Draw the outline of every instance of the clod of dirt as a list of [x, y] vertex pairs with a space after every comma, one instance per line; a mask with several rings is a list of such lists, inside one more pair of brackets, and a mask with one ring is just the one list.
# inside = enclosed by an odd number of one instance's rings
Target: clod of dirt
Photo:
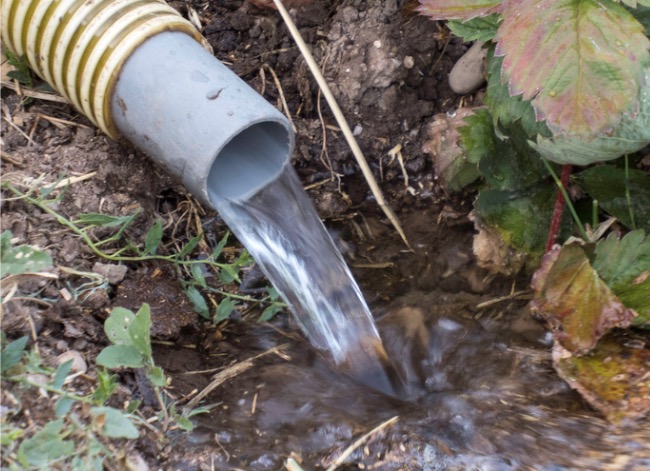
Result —
[[127, 273], [128, 269], [125, 265], [107, 264], [98, 262], [93, 265], [92, 271], [106, 277], [109, 283], [115, 285], [123, 281]]
[[449, 84], [452, 90], [457, 93], [463, 95], [471, 93], [479, 89], [485, 83], [486, 77], [486, 66], [487, 50], [483, 47], [485, 42], [475, 42], [459, 60], [452, 69], [449, 75]]

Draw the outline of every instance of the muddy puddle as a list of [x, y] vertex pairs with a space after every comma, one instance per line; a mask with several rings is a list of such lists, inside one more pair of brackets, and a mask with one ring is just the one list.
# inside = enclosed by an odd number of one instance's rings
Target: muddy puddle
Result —
[[[306, 470], [326, 469], [336, 463], [338, 469], [416, 470], [637, 470], [650, 469], [650, 423], [617, 430], [596, 414], [553, 372], [550, 355], [551, 337], [530, 315], [525, 298], [495, 302], [495, 294], [472, 293], [466, 272], [472, 264], [451, 275], [449, 266], [465, 243], [462, 236], [440, 240], [432, 255], [425, 251], [400, 257], [409, 259], [407, 274], [428, 273], [428, 282], [450, 287], [449, 279], [455, 279], [456, 293], [439, 289], [417, 290], [424, 280], [401, 276], [399, 267], [374, 277], [364, 276], [365, 269], [356, 270], [366, 295], [374, 299], [371, 305], [387, 350], [408, 386], [402, 398], [392, 398], [372, 391], [331, 367], [330, 363], [312, 350], [288, 316], [279, 316], [268, 325], [233, 321], [202, 351], [183, 348], [157, 350], [157, 361], [173, 378], [173, 390], [181, 396], [204, 389], [212, 377], [236, 367], [201, 403], [215, 405], [211, 413], [197, 417], [195, 431], [188, 435], [174, 433], [166, 452], [173, 469], [280, 470], [291, 456]], [[387, 303], [377, 293], [400, 293]], [[438, 258], [439, 266], [432, 272], [430, 255]], [[196, 372], [222, 366], [209, 374]], [[362, 443], [354, 443], [377, 427]]]

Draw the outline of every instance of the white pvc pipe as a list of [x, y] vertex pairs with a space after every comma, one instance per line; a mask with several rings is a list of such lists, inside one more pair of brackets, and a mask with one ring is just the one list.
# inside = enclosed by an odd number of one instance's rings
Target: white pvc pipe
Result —
[[162, 0], [1, 0], [2, 42], [18, 56], [24, 55], [31, 68], [107, 134], [115, 139], [122, 135], [181, 178], [187, 188], [204, 202], [214, 205], [209, 193], [232, 199], [243, 199], [274, 179], [293, 151], [294, 135], [286, 118], [200, 45], [206, 41], [193, 26]]

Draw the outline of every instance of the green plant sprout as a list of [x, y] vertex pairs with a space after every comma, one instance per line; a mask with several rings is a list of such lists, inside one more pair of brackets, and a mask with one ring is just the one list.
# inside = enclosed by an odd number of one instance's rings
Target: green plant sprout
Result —
[[[245, 301], [266, 306], [262, 314], [263, 320], [267, 320], [274, 314], [282, 310], [285, 306], [271, 290], [269, 295], [260, 300], [245, 296], [240, 296], [208, 286], [203, 271], [207, 268], [212, 268], [218, 273], [219, 281], [225, 284], [240, 281], [239, 271], [253, 262], [245, 248], [236, 260], [231, 263], [217, 262], [228, 242], [229, 234], [225, 234], [208, 257], [201, 260], [187, 258], [197, 247], [203, 236], [199, 234], [190, 240], [177, 251], [167, 255], [157, 254], [163, 240], [163, 224], [158, 220], [150, 227], [145, 236], [143, 244], [136, 244], [125, 238], [125, 232], [131, 226], [138, 216], [138, 212], [130, 215], [116, 216], [94, 213], [81, 214], [74, 221], [50, 207], [60, 199], [61, 195], [49, 199], [53, 186], [46, 187], [42, 189], [31, 188], [25, 193], [8, 182], [2, 182], [2, 188], [8, 190], [13, 196], [10, 200], [19, 200], [35, 206], [50, 215], [59, 223], [78, 235], [95, 255], [107, 260], [117, 262], [133, 262], [158, 261], [170, 263], [188, 269], [191, 280], [183, 283], [186, 293], [193, 304], [197, 313], [203, 317], [214, 322], [219, 322], [229, 317], [237, 305], [237, 301]], [[91, 233], [96, 228], [111, 228], [116, 231], [104, 239], [94, 240]], [[205, 298], [199, 289], [225, 297], [218, 303], [208, 296], [214, 308], [214, 315]], [[113, 248], [118, 243], [123, 245], [118, 248]]]
[[[55, 369], [43, 366], [36, 351], [26, 352], [28, 337], [21, 337], [8, 344], [2, 334], [2, 366], [1, 371], [3, 380], [19, 383], [24, 387], [50, 394], [57, 398], [53, 407], [55, 417], [30, 437], [25, 438], [25, 431], [12, 425], [7, 419], [20, 411], [20, 403], [17, 409], [2, 415], [2, 436], [1, 441], [3, 460], [9, 464], [8, 470], [31, 470], [52, 469], [58, 465], [76, 471], [94, 470], [101, 471], [105, 461], [112, 461], [112, 454], [108, 444], [109, 440], [122, 438], [133, 439], [139, 437], [138, 426], [147, 422], [131, 413], [126, 413], [105, 404], [117, 387], [116, 379], [104, 370], [98, 369], [96, 387], [91, 394], [72, 393], [65, 385], [71, 370], [72, 360], [62, 363]], [[81, 403], [83, 407], [75, 407]]]
[[104, 325], [105, 332], [112, 345], [103, 349], [96, 359], [97, 364], [109, 368], [141, 368], [152, 385], [155, 395], [160, 407], [163, 432], [168, 429], [170, 422], [175, 422], [182, 430], [191, 431], [193, 427], [189, 417], [198, 413], [205, 412], [205, 409], [196, 409], [189, 411], [187, 415], [178, 414], [174, 404], [167, 404], [163, 396], [163, 389], [167, 384], [167, 380], [162, 369], [155, 365], [150, 338], [151, 321], [149, 305], [145, 303], [135, 314], [130, 310], [118, 307], [112, 310]]

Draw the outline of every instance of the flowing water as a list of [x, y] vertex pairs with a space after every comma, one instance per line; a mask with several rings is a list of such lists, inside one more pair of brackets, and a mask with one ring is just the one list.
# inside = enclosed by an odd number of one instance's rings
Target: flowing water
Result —
[[340, 368], [374, 389], [393, 395], [397, 393], [399, 382], [392, 369], [370, 311], [356, 282], [316, 212], [291, 165], [286, 163], [278, 178], [244, 201], [223, 198], [216, 194], [211, 194], [224, 220], [253, 257], [287, 303], [295, 318], [312, 345], [323, 352]]

